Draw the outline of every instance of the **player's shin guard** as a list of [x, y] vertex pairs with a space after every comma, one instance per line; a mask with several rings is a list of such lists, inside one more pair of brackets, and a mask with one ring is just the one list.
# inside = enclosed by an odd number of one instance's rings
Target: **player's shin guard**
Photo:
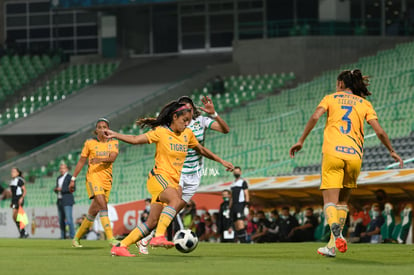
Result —
[[87, 214], [85, 219], [83, 221], [76, 233], [74, 238], [79, 240], [80, 239], [81, 239], [86, 232], [88, 232], [89, 229], [92, 225], [94, 221], [95, 217], [96, 216], [92, 216], [88, 214]]
[[109, 240], [113, 239], [113, 234], [110, 222], [108, 215], [108, 211], [106, 210], [100, 210], [99, 213], [100, 217], [100, 221], [104, 230], [107, 240]]
[[342, 231], [345, 225], [347, 216], [349, 211], [348, 206], [346, 205], [337, 205], [337, 213], [340, 226]]
[[155, 237], [164, 236], [167, 228], [169, 226], [176, 214], [176, 210], [172, 207], [170, 206], [165, 206], [160, 216], [157, 227], [155, 235]]
[[146, 223], [141, 223], [143, 224], [139, 224], [135, 229], [131, 231], [127, 237], [123, 240], [121, 242], [121, 246], [123, 246], [127, 247], [132, 244], [137, 242], [138, 240], [147, 235], [150, 231]]

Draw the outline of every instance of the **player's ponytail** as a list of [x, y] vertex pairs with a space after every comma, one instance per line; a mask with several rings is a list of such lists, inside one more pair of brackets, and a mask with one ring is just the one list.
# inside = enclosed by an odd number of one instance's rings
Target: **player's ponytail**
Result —
[[174, 113], [178, 116], [180, 116], [186, 112], [191, 112], [190, 108], [187, 108], [186, 104], [180, 103], [177, 101], [171, 101], [171, 102], [165, 105], [162, 109], [158, 116], [155, 118], [144, 118], [140, 119], [135, 123], [142, 128], [147, 127], [148, 127], [152, 129], [158, 126], [165, 125], [169, 127], [172, 121]]
[[367, 76], [363, 76], [360, 70], [356, 69], [351, 71], [350, 70], [346, 70], [340, 73], [337, 78], [338, 81], [343, 81], [345, 88], [347, 88], [351, 89], [352, 93], [356, 95], [364, 98], [372, 94], [368, 91], [367, 87], [369, 84], [369, 77]]
[[353, 80], [353, 87], [350, 89], [352, 90], [354, 94], [358, 95], [364, 98], [372, 94], [368, 91], [367, 87], [369, 84], [369, 77], [367, 76], [363, 76], [360, 70], [358, 69], [354, 69], [356, 70], [351, 71], [351, 73]]

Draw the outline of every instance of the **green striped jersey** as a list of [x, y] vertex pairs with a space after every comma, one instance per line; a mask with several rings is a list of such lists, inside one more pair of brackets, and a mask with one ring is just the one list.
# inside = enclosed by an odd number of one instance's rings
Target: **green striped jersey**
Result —
[[[203, 164], [203, 160], [202, 156], [197, 153], [194, 149], [189, 148], [182, 170], [182, 174], [193, 174], [201, 171]], [[208, 117], [200, 116], [195, 119], [193, 119], [188, 127], [191, 129], [199, 142], [202, 146], [204, 143], [205, 131], [210, 128], [214, 120]]]

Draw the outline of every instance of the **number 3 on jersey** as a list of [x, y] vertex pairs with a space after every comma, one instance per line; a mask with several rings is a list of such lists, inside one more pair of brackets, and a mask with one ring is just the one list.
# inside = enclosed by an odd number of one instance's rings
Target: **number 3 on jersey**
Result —
[[341, 106], [341, 110], [342, 109], [346, 110], [346, 112], [342, 118], [343, 121], [347, 122], [346, 130], [342, 125], [340, 128], [341, 132], [344, 134], [348, 134], [350, 132], [351, 128], [351, 121], [349, 117], [349, 116], [352, 111], [352, 106]]

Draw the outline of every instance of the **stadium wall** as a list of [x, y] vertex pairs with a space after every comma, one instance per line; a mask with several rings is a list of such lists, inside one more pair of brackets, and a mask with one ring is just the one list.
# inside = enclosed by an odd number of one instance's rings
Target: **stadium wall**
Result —
[[[200, 87], [217, 75], [227, 76], [239, 73], [237, 66], [232, 63], [208, 67], [207, 69], [197, 74], [192, 76], [185, 80], [174, 84], [143, 100], [132, 104], [113, 113], [107, 115], [111, 122], [111, 129], [118, 130], [124, 126], [130, 124], [139, 117], [149, 113], [154, 113], [167, 102], [183, 95], [188, 95], [188, 92]], [[23, 156], [17, 159], [8, 161], [0, 166], [0, 180], [8, 180], [10, 176], [10, 169], [13, 167], [19, 167], [22, 171], [27, 172], [33, 167], [38, 167], [48, 164], [49, 161], [67, 153], [70, 151], [78, 148], [81, 149], [85, 140], [91, 136], [95, 126], [93, 123], [84, 126], [75, 133], [65, 136], [57, 140], [52, 141], [47, 145]], [[7, 149], [4, 145], [0, 143], [0, 150]]]
[[233, 48], [233, 60], [239, 67], [241, 74], [271, 73], [294, 72], [299, 81], [307, 81], [327, 70], [337, 69], [340, 65], [356, 62], [360, 57], [372, 55], [381, 50], [389, 49], [400, 43], [412, 41], [414, 37], [382, 37], [374, 36], [370, 37], [350, 36], [306, 36], [302, 37], [297, 37], [235, 41]]

